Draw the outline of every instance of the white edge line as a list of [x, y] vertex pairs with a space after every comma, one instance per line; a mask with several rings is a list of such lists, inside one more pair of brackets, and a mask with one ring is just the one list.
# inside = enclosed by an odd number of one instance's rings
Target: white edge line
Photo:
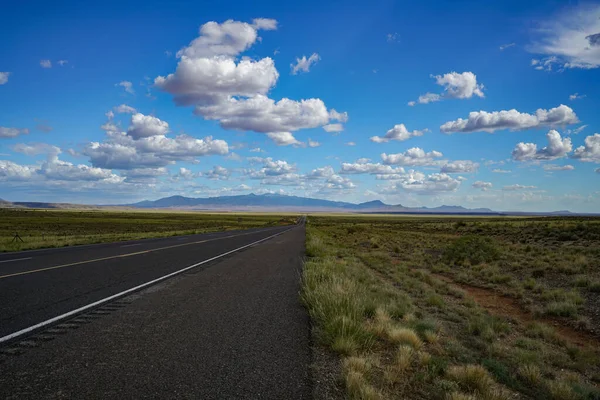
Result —
[[0, 263], [5, 263], [17, 261], [28, 260], [33, 258], [31, 257], [26, 257], [28, 258], [23, 258], [7, 260], [0, 261]]
[[201, 265], [220, 258], [248, 247], [252, 246], [287, 232], [297, 226], [297, 225], [286, 230], [232, 250], [192, 265], [171, 273], [134, 287], [81, 307], [37, 324], [13, 333], [0, 338], [0, 344], [61, 320], [102, 304], [117, 298], [139, 290], [174, 276]]

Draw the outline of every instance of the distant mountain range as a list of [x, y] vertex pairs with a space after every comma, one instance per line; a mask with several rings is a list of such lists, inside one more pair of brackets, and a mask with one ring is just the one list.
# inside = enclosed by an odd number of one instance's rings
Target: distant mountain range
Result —
[[225, 196], [202, 198], [194, 198], [179, 196], [174, 196], [163, 198], [153, 201], [144, 201], [126, 205], [137, 208], [180, 208], [214, 210], [255, 210], [259, 209], [268, 210], [313, 211], [343, 211], [380, 212], [448, 213], [477, 214], [500, 214], [487, 208], [468, 209], [460, 206], [443, 206], [431, 208], [423, 207], [414, 208], [401, 205], [389, 205], [377, 200], [356, 204], [354, 203], [285, 195], [275, 194], [267, 194], [257, 195], [252, 193], [247, 195]]
[[10, 202], [0, 198], [0, 208], [71, 209], [121, 209], [125, 208], [152, 209], [166, 209], [220, 211], [257, 211], [261, 212], [276, 211], [303, 212], [352, 212], [375, 213], [423, 214], [474, 215], [516, 215], [549, 216], [574, 215], [599, 215], [590, 213], [582, 214], [574, 214], [566, 210], [550, 212], [543, 212], [495, 211], [488, 208], [477, 208], [471, 209], [460, 206], [443, 205], [438, 207], [407, 207], [400, 204], [390, 205], [377, 200], [357, 204], [348, 202], [275, 194], [267, 194], [257, 195], [252, 193], [247, 195], [225, 196], [202, 198], [195, 198], [180, 196], [167, 197], [152, 201], [147, 200], [132, 204], [110, 205], [81, 205], [69, 203], [21, 202]]

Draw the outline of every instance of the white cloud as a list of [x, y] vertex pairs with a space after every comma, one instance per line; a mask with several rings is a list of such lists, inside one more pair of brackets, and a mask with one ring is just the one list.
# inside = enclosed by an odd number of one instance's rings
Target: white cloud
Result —
[[435, 159], [444, 156], [441, 152], [436, 151], [426, 152], [422, 148], [414, 147], [402, 153], [390, 154], [383, 153], [381, 156], [384, 164], [392, 164], [406, 166], [427, 166], [440, 165], [441, 161]]
[[0, 181], [25, 181], [29, 180], [36, 171], [35, 167], [31, 166], [23, 166], [7, 160], [0, 160]]
[[407, 104], [412, 107], [413, 106], [417, 105], [416, 104], [416, 101], [409, 101]]
[[588, 125], [583, 125], [575, 129], [571, 130], [572, 129], [566, 130], [563, 132], [566, 134], [577, 134], [581, 133], [584, 129], [588, 127]]
[[508, 48], [512, 47], [516, 45], [516, 43], [507, 43], [509, 44], [504, 44], [500, 46], [499, 45], [499, 50], [503, 51], [504, 50]]
[[328, 124], [323, 126], [323, 129], [327, 132], [342, 132], [344, 129], [343, 125], [340, 123], [334, 123], [332, 124]]
[[320, 59], [320, 57], [317, 53], [313, 53], [310, 57], [303, 56], [300, 58], [296, 58], [296, 64], [290, 64], [291, 70], [291, 74], [295, 75], [299, 72], [303, 72], [305, 73], [309, 72], [312, 65], [317, 63]]
[[398, 42], [400, 41], [400, 38], [398, 33], [394, 32], [395, 33], [389, 33], [386, 35], [387, 41], [391, 43]]
[[341, 112], [343, 113], [338, 112], [334, 109], [329, 110], [329, 117], [331, 120], [338, 121], [342, 123], [346, 123], [349, 119], [348, 114], [347, 112]]
[[156, 117], [144, 115], [145, 114], [137, 113], [132, 115], [130, 125], [127, 131], [128, 135], [135, 139], [159, 135], [166, 135], [169, 131], [169, 126], [167, 122], [163, 121]]
[[546, 171], [570, 171], [575, 169], [575, 167], [571, 165], [563, 165], [563, 166], [551, 164], [545, 164], [542, 168]]
[[119, 86], [124, 88], [125, 91], [130, 94], [135, 94], [135, 92], [133, 88], [133, 84], [131, 82], [127, 81], [121, 81], [121, 82], [115, 85], [115, 86]]
[[12, 138], [16, 137], [20, 135], [29, 134], [29, 129], [10, 128], [8, 127], [0, 127], [0, 138]]
[[256, 148], [251, 149], [248, 151], [255, 153], [262, 153], [265, 151], [263, 150], [259, 147]]
[[584, 95], [580, 95], [579, 93], [574, 93], [569, 96], [569, 100], [574, 101], [572, 100], [582, 99], [588, 96]]
[[494, 173], [507, 174], [512, 172], [513, 171], [501, 169], [493, 169], [492, 172]]
[[385, 165], [378, 163], [360, 162], [364, 160], [360, 159], [355, 163], [342, 163], [340, 174], [362, 174], [381, 175], [400, 174], [404, 174], [405, 172], [404, 168], [400, 167], [393, 167], [389, 165]]
[[584, 142], [584, 145], [577, 148], [571, 156], [571, 158], [578, 159], [584, 162], [589, 162], [600, 163], [600, 134], [597, 133], [592, 136], [587, 136]]
[[58, 60], [57, 63], [58, 64], [61, 66], [63, 66], [67, 64], [68, 62], [68, 60]]
[[52, 64], [50, 60], [46, 59], [42, 59], [44, 60], [40, 60], [40, 66], [43, 68], [52, 68]]
[[547, 57], [538, 63], [548, 63], [547, 67], [542, 69], [551, 70], [551, 64], [557, 64], [561, 69], [576, 68], [590, 69], [600, 67], [600, 4], [582, 4], [561, 12], [551, 20], [543, 21], [535, 33], [537, 39], [526, 49], [532, 53], [545, 55]]
[[250, 130], [263, 133], [286, 132], [326, 125], [330, 118], [324, 103], [319, 99], [312, 99], [302, 100], [298, 102], [285, 98], [277, 102], [263, 95], [258, 95], [244, 100], [229, 98], [226, 102], [208, 107], [197, 107], [195, 112], [210, 120], [219, 120], [222, 127], [226, 129], [243, 130]]
[[257, 30], [273, 30], [277, 29], [277, 21], [272, 19], [259, 18], [254, 20], [252, 24], [238, 21], [228, 20], [220, 24], [213, 21], [203, 24], [199, 30], [199, 37], [195, 39], [187, 46], [177, 52], [177, 57], [199, 58], [203, 58], [223, 55], [232, 57], [237, 55], [251, 47], [258, 39]]
[[407, 140], [413, 137], [417, 137], [421, 136], [426, 132], [428, 132], [428, 129], [420, 130], [408, 131], [404, 124], [397, 124], [392, 128], [388, 130], [384, 136], [374, 136], [370, 138], [371, 141], [377, 143], [385, 143], [391, 141], [389, 140], [403, 141]]
[[319, 147], [321, 145], [320, 142], [311, 140], [312, 139], [308, 138], [307, 145], [312, 148]]
[[12, 147], [13, 151], [24, 154], [29, 156], [33, 156], [43, 154], [48, 155], [49, 159], [53, 159], [57, 157], [61, 153], [61, 149], [56, 146], [44, 143], [32, 143], [28, 144], [20, 143]]
[[[443, 94], [429, 93], [419, 96], [417, 102], [420, 104], [426, 104], [439, 101], [446, 98], [467, 99], [477, 96], [482, 98], [485, 97], [483, 92], [484, 86], [483, 84], [478, 84], [476, 75], [473, 73], [468, 71], [462, 73], [452, 72], [441, 75], [431, 76], [436, 79], [436, 83], [444, 88]], [[407, 104], [410, 106], [414, 106], [416, 102], [412, 101]]]
[[132, 116], [132, 123], [127, 133], [115, 131], [107, 131], [108, 140], [104, 142], [92, 142], [87, 145], [82, 153], [90, 158], [93, 166], [105, 168], [126, 169], [163, 167], [178, 161], [192, 161], [194, 157], [210, 155], [225, 155], [230, 151], [227, 142], [220, 140], [216, 140], [209, 136], [202, 139], [198, 139], [184, 134], [170, 138], [158, 132], [168, 132], [168, 124], [154, 117], [149, 117], [139, 114], [141, 117]]
[[441, 168], [440, 173], [469, 173], [476, 172], [479, 167], [479, 164], [468, 160], [457, 160], [444, 164]]
[[411, 170], [404, 174], [393, 178], [397, 178], [392, 185], [384, 189], [381, 193], [388, 194], [394, 194], [401, 190], [422, 195], [426, 195], [439, 193], [456, 191], [460, 185], [460, 180], [452, 178], [451, 176], [441, 173], [437, 173], [426, 175], [418, 171]]
[[440, 128], [441, 132], [449, 134], [457, 132], [466, 133], [481, 131], [492, 133], [498, 130], [508, 129], [513, 131], [539, 128], [545, 126], [560, 126], [574, 124], [579, 121], [574, 111], [570, 107], [563, 105], [548, 110], [542, 109], [536, 110], [535, 114], [522, 113], [514, 109], [490, 112], [483, 111], [471, 112], [467, 120], [460, 118], [457, 120], [444, 123]]
[[517, 184], [515, 184], [513, 185], [505, 186], [501, 189], [504, 191], [516, 191], [528, 189], [534, 189], [538, 187], [534, 186], [529, 186]]
[[465, 72], [461, 73], [453, 72], [435, 76], [436, 83], [444, 87], [443, 97], [447, 98], [466, 99], [476, 96], [481, 98], [485, 97], [483, 91], [484, 87], [483, 84], [478, 84], [476, 75], [471, 72]]
[[262, 179], [268, 177], [284, 175], [288, 175], [296, 171], [296, 167], [283, 160], [274, 160], [270, 157], [266, 158], [256, 157], [249, 157], [248, 162], [262, 164], [262, 168], [258, 170], [246, 170], [245, 173], [247, 176], [253, 179]]
[[326, 167], [317, 168], [312, 170], [306, 177], [310, 179], [327, 178], [332, 176], [336, 174], [335, 173], [334, 169], [330, 166], [324, 166]]
[[550, 130], [547, 134], [548, 145], [538, 151], [537, 145], [533, 143], [518, 143], [515, 147], [512, 153], [512, 158], [517, 161], [546, 160], [553, 160], [564, 157], [572, 150], [571, 138], [566, 138], [562, 139], [560, 134], [555, 130]]
[[267, 136], [274, 141], [276, 145], [280, 146], [295, 145], [302, 145], [302, 142], [300, 142], [289, 132], [267, 132]]
[[[276, 29], [276, 20], [258, 19], [251, 24], [230, 20], [223, 23], [210, 22], [200, 27], [200, 36], [176, 54], [180, 59], [175, 72], [165, 77], [159, 75], [154, 82], [157, 87], [173, 95], [176, 104], [182, 106], [195, 106], [194, 113], [208, 120], [217, 120], [224, 129], [270, 133], [270, 137], [277, 139], [281, 137], [281, 132], [290, 132], [327, 125], [334, 117], [334, 110], [328, 111], [322, 100], [313, 98], [296, 101], [286, 98], [276, 101], [267, 96], [270, 89], [274, 87], [279, 76], [272, 59], [267, 57], [257, 61], [244, 56], [239, 61], [235, 58], [258, 40], [257, 29]], [[335, 113], [347, 120], [347, 114]]]
[[3, 85], [7, 83], [10, 75], [12, 73], [8, 72], [0, 72], [0, 85]]
[[492, 188], [493, 186], [492, 182], [477, 181], [472, 184], [473, 189], [474, 188], [483, 190], [481, 191], [486, 191]]
[[237, 64], [235, 59], [222, 56], [215, 56], [211, 58], [197, 58], [181, 57], [177, 67], [176, 72], [165, 77], [160, 76], [155, 79], [155, 85], [161, 89], [174, 95], [175, 104], [183, 106], [196, 105], [203, 107], [219, 104], [226, 101], [229, 96], [239, 96], [250, 97], [258, 94], [265, 95], [275, 84], [279, 76], [272, 59], [267, 57], [257, 61], [245, 57]]
[[204, 172], [200, 175], [207, 178], [207, 179], [216, 180], [228, 180], [231, 175], [231, 173], [227, 168], [220, 166], [214, 166], [212, 170], [205, 172]]
[[122, 104], [114, 108], [114, 110], [118, 113], [128, 113], [132, 114], [136, 113], [136, 109], [132, 107], [125, 104]]
[[356, 143], [352, 141], [348, 142], [345, 144], [348, 146], [356, 146]]

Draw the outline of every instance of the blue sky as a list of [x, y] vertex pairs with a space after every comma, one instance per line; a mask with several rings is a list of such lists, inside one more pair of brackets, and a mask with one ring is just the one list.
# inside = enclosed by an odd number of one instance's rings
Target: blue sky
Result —
[[0, 75], [0, 198], [13, 201], [55, 201], [94, 204], [118, 204], [175, 195], [198, 197], [272, 192], [357, 202], [380, 199], [388, 203], [416, 206], [458, 205], [506, 210], [600, 212], [600, 55], [600, 3], [555, 1], [291, 2], [132, 2], [26, 2], [6, 6], [1, 17]]

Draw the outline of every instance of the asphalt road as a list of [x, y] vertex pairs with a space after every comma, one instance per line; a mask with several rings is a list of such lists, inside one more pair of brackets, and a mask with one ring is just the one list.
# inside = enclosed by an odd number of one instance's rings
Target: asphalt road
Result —
[[[304, 252], [304, 226], [300, 225], [282, 234], [162, 282], [6, 346], [0, 350], [0, 398], [90, 398], [291, 399], [302, 399], [311, 397], [310, 373], [309, 319], [298, 298], [302, 257]], [[90, 263], [19, 275], [0, 279], [0, 300], [3, 333], [44, 317], [92, 300], [125, 287], [189, 265], [210, 257], [289, 229], [284, 227], [257, 231], [244, 236], [208, 235], [186, 239], [186, 244], [208, 238], [216, 240]], [[88, 259], [118, 255], [128, 249], [111, 245], [72, 250]], [[62, 262], [62, 257], [78, 258], [69, 251], [58, 252], [48, 251], [30, 255]], [[134, 246], [136, 252], [180, 243], [168, 239]], [[56, 264], [40, 262], [18, 268], [11, 264], [9, 273], [25, 272]], [[7, 274], [6, 264], [0, 264], [1, 275]]]
[[157, 278], [177, 270], [283, 231], [290, 227], [272, 227], [245, 231], [237, 231], [95, 245], [0, 254], [0, 338], [12, 333]]

